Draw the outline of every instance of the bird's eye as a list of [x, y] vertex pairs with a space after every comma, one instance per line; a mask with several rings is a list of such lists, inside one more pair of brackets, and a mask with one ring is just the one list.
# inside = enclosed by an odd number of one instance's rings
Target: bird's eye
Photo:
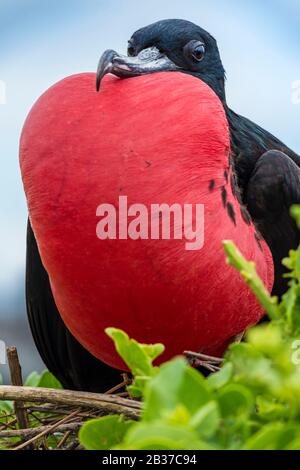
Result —
[[202, 43], [201, 45], [196, 46], [192, 54], [193, 58], [199, 62], [203, 60], [205, 53], [205, 47]]
[[204, 59], [206, 50], [205, 51], [205, 46], [202, 42], [195, 40], [193, 40], [188, 43], [184, 48], [184, 53], [186, 57], [193, 60], [193, 61], [200, 62]]

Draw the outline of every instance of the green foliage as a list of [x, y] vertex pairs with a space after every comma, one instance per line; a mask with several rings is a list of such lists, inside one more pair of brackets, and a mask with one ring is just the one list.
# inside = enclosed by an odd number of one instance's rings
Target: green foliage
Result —
[[59, 389], [63, 389], [62, 385], [61, 384], [56, 378], [56, 377], [47, 370], [46, 370], [39, 376], [38, 374], [32, 378], [31, 377], [31, 382], [35, 382], [37, 384], [33, 385], [28, 385], [28, 382], [31, 376], [36, 373], [31, 374], [27, 380], [26, 383], [27, 386], [39, 387], [40, 388]]
[[121, 442], [133, 423], [132, 421], [125, 421], [122, 416], [105, 416], [101, 420], [97, 419], [91, 420], [84, 425], [80, 432], [80, 440], [87, 450], [109, 450], [111, 446], [115, 445], [116, 442]]
[[[270, 296], [256, 271], [255, 264], [246, 260], [232, 242], [223, 242], [228, 263], [238, 270], [269, 316], [271, 322], [254, 327], [249, 330], [243, 343], [231, 345], [226, 353], [224, 365], [220, 371], [205, 378], [199, 372], [188, 365], [184, 358], [177, 358], [159, 367], [153, 367], [152, 363], [163, 351], [163, 345], [147, 346], [141, 345], [119, 330], [110, 329], [106, 331], [114, 341], [117, 351], [134, 374], [134, 384], [129, 388], [130, 394], [143, 398], [143, 411], [139, 422], [126, 421], [121, 417], [100, 418], [84, 425], [80, 434], [81, 443], [88, 449], [196, 450], [200, 449], [289, 450], [300, 450], [300, 249], [293, 251], [283, 262], [288, 269], [289, 289], [281, 301]], [[291, 210], [300, 229], [300, 206]]]
[[274, 297], [271, 298], [264, 284], [257, 274], [255, 264], [254, 262], [248, 262], [239, 251], [236, 247], [232, 241], [226, 241], [223, 243], [225, 251], [227, 255], [227, 262], [240, 272], [241, 275], [245, 281], [249, 286], [254, 293], [261, 304], [265, 309], [271, 320], [275, 320], [279, 319], [280, 315], [278, 304], [278, 299]]
[[153, 366], [153, 361], [164, 352], [164, 346], [161, 344], [150, 345], [140, 344], [136, 341], [129, 338], [127, 334], [120, 330], [112, 328], [106, 329], [106, 333], [114, 342], [117, 351], [131, 371], [134, 377], [133, 384], [127, 388], [132, 396], [137, 398], [142, 396], [147, 382], [158, 373], [159, 369]]

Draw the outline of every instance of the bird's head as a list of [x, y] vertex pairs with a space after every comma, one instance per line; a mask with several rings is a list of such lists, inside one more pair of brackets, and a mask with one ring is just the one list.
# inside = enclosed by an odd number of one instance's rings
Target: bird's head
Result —
[[190, 74], [206, 82], [215, 92], [224, 103], [225, 101], [225, 72], [221, 60], [216, 40], [207, 32], [198, 26], [188, 21], [174, 19], [160, 21], [143, 28], [134, 33], [128, 43], [128, 56], [121, 55], [113, 50], [106, 50], [100, 59], [97, 74], [97, 90], [99, 91], [102, 79], [106, 74], [111, 73], [121, 78], [127, 78], [160, 72], [171, 72], [175, 71]]

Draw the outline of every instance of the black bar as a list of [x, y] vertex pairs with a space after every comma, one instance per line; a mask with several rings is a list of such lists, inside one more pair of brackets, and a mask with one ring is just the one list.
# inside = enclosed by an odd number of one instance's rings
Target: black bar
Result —
[[81, 451], [1, 451], [0, 456], [1, 468], [4, 468], [4, 464], [26, 464], [34, 466], [37, 465], [42, 466], [42, 470], [49, 467], [53, 468], [53, 464], [76, 464], [76, 466], [82, 466], [83, 470], [91, 470], [99, 466], [108, 467], [109, 465], [116, 466], [121, 466], [127, 468], [137, 468], [141, 466], [162, 466], [177, 465], [183, 468], [189, 467], [194, 468], [199, 468], [208, 462], [211, 464], [221, 465], [225, 462], [235, 466], [240, 469], [242, 465], [249, 465], [258, 463], [270, 465], [273, 461], [277, 464], [286, 466], [291, 462], [295, 461], [299, 462], [298, 454], [290, 452], [274, 452], [260, 451], [262, 452], [250, 451], [246, 452], [240, 451], [194, 451], [99, 451], [95, 452]]

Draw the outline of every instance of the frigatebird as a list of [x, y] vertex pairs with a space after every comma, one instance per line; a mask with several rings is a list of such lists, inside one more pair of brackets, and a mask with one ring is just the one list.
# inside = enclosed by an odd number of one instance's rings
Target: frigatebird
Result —
[[282, 277], [284, 270], [282, 259], [288, 254], [289, 250], [297, 247], [299, 243], [299, 233], [295, 223], [290, 216], [290, 206], [300, 202], [300, 157], [273, 135], [248, 119], [232, 111], [226, 101], [225, 83], [226, 77], [216, 40], [206, 30], [188, 21], [175, 19], [160, 21], [143, 28], [134, 33], [128, 43], [128, 56], [123, 56], [112, 50], [105, 51], [99, 62], [96, 86], [99, 92], [102, 79], [106, 74], [111, 73], [121, 78], [127, 78], [152, 73], [177, 71], [197, 77], [211, 87], [223, 104], [229, 124], [231, 136], [231, 164], [233, 171], [233, 180], [234, 192], [243, 207], [245, 217], [254, 222], [260, 235], [267, 242], [272, 253], [275, 267], [275, 279], [273, 293], [280, 296], [285, 292], [287, 281]]
[[[282, 277], [284, 270], [281, 261], [291, 248], [295, 248], [299, 242], [298, 229], [289, 214], [289, 206], [300, 201], [299, 187], [300, 177], [300, 157], [267, 131], [245, 118], [233, 112], [227, 105], [225, 90], [225, 73], [215, 39], [201, 28], [187, 21], [179, 20], [164, 20], [141, 29], [134, 34], [128, 43], [128, 56], [122, 56], [112, 50], [106, 51], [100, 59], [97, 75], [97, 89], [99, 90], [103, 77], [110, 72], [122, 79], [160, 72], [180, 72], [191, 75], [203, 81], [216, 93], [223, 105], [229, 124], [231, 136], [231, 152], [230, 163], [232, 171], [232, 185], [233, 191], [241, 206], [245, 221], [256, 225], [258, 236], [266, 241], [272, 253], [275, 267], [275, 280], [273, 293], [280, 296], [285, 292], [286, 284]], [[97, 360], [78, 343], [65, 326], [56, 307], [47, 272], [43, 266], [33, 231], [29, 221], [28, 228], [26, 289], [28, 314], [34, 338], [41, 355], [48, 368], [58, 377], [66, 388], [104, 391], [117, 383], [120, 373]], [[222, 199], [226, 199], [226, 194], [223, 187]], [[235, 217], [228, 209], [228, 217]]]

